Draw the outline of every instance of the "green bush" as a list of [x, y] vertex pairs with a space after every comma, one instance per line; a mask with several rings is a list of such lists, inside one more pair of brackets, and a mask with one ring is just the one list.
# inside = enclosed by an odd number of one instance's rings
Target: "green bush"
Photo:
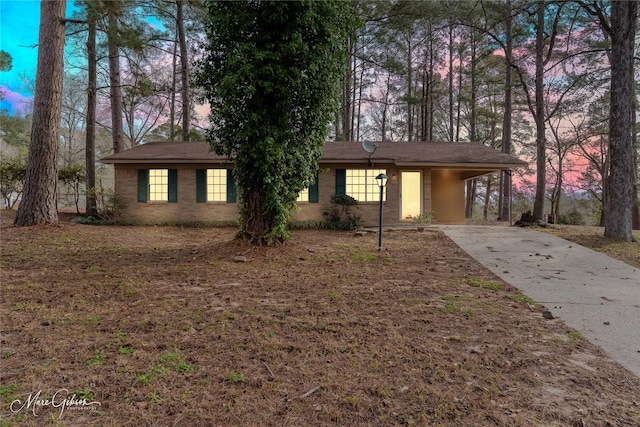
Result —
[[26, 158], [19, 156], [17, 157], [0, 157], [0, 194], [4, 200], [5, 204], [8, 209], [12, 209], [22, 193], [24, 181], [26, 177]]
[[346, 195], [337, 195], [335, 194], [331, 196], [331, 204], [328, 208], [324, 209], [322, 213], [325, 220], [324, 224], [326, 229], [339, 230], [355, 230], [360, 228], [364, 225], [360, 215], [353, 214], [350, 212], [350, 208], [357, 205], [357, 200], [350, 196]]
[[101, 184], [99, 188], [88, 189], [86, 193], [88, 197], [93, 197], [96, 201], [96, 206], [98, 213], [98, 220], [111, 221], [116, 219], [119, 213], [125, 206], [125, 205], [121, 198], [111, 190], [104, 189]]
[[584, 222], [583, 216], [580, 212], [574, 209], [566, 214], [560, 214], [558, 220], [558, 224], [575, 225], [585, 225], [585, 220]]

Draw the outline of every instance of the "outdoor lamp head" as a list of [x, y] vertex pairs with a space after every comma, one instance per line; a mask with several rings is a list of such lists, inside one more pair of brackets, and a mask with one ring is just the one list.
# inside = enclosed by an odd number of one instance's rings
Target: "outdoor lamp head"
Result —
[[386, 174], [382, 173], [375, 178], [377, 182], [379, 187], [381, 188], [385, 187], [388, 177]]

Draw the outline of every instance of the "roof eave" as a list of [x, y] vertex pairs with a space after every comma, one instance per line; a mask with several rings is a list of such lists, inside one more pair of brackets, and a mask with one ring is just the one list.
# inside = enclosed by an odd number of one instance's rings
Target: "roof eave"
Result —
[[200, 158], [196, 159], [173, 159], [169, 158], [141, 159], [114, 159], [104, 158], [99, 161], [104, 164], [192, 164], [196, 163], [203, 164], [230, 164], [234, 162], [224, 159], [204, 159]]

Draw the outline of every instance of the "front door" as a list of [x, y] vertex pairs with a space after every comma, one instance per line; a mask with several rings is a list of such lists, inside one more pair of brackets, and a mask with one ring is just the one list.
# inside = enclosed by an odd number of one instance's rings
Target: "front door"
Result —
[[401, 174], [401, 220], [411, 219], [409, 217], [418, 217], [421, 213], [422, 187], [422, 176], [421, 172], [411, 171], [403, 171]]

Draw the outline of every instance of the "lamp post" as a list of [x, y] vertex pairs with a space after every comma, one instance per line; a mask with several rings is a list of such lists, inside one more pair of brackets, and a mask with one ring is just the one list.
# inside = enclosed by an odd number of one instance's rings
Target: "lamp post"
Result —
[[379, 217], [379, 233], [378, 250], [382, 250], [382, 242], [383, 220], [383, 196], [384, 188], [388, 179], [387, 174], [381, 173], [375, 178], [380, 190], [380, 194]]

